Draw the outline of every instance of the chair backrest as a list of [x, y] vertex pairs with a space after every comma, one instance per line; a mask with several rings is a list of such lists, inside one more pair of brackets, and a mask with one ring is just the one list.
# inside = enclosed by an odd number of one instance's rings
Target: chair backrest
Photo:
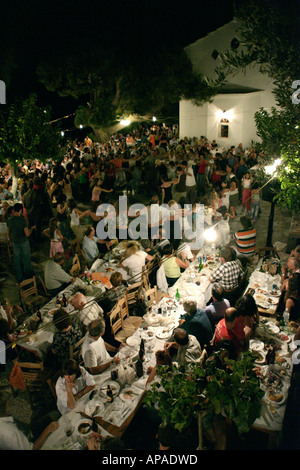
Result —
[[22, 362], [18, 362], [18, 364], [20, 368], [26, 386], [34, 386], [41, 383], [42, 373], [44, 370], [43, 363], [39, 362], [38, 363]]
[[122, 331], [122, 319], [121, 317], [120, 306], [118, 302], [114, 307], [109, 314], [109, 317], [111, 328], [113, 335], [116, 335], [121, 329]]
[[27, 279], [23, 281], [19, 284], [19, 288], [21, 296], [24, 300], [31, 296], [32, 295], [36, 295], [38, 294], [35, 276], [32, 277], [34, 278]]
[[151, 289], [148, 289], [145, 293], [146, 300], [148, 304], [149, 309], [150, 309], [154, 301], [157, 302], [158, 302], [158, 295], [157, 286], [156, 286]]
[[143, 286], [143, 281], [133, 284], [126, 289], [126, 293], [125, 293], [128, 305], [135, 303], [138, 298]]
[[117, 304], [119, 309], [120, 315], [122, 321], [128, 317], [129, 317], [129, 313], [127, 299], [125, 294], [118, 302], [118, 304]]
[[83, 343], [85, 338], [83, 336], [76, 344], [72, 345], [69, 346], [69, 353], [70, 359], [74, 359], [74, 360], [78, 361], [81, 353], [81, 349], [82, 343]]

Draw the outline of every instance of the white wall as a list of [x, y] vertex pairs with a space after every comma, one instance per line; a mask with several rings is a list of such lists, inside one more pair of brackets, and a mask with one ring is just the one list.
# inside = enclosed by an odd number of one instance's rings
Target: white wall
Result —
[[[254, 116], [255, 112], [261, 107], [268, 109], [276, 105], [272, 94], [268, 91], [262, 91], [244, 94], [223, 94], [217, 95], [212, 103], [206, 103], [200, 107], [194, 105], [189, 101], [181, 101], [179, 112], [179, 134], [180, 138], [187, 137], [195, 137], [199, 138], [202, 134], [210, 140], [215, 139], [220, 146], [228, 147], [232, 145], [237, 145], [241, 142], [244, 146], [248, 147], [252, 140], [257, 141], [261, 140], [257, 137]], [[216, 112], [225, 110], [231, 114], [229, 126], [229, 138], [219, 138], [219, 119]]]

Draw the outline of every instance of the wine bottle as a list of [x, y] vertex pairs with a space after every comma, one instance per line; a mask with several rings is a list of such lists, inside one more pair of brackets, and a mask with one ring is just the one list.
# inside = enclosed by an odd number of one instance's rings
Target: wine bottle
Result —
[[179, 290], [177, 289], [175, 297], [176, 297], [177, 301], [181, 300], [180, 299], [180, 297]]
[[143, 375], [143, 363], [141, 359], [138, 359], [136, 363], [136, 373], [138, 378], [141, 378]]
[[144, 358], [145, 348], [144, 343], [144, 339], [141, 339], [139, 354], [139, 357], [142, 362], [143, 362]]
[[113, 397], [113, 393], [110, 387], [110, 385], [108, 385], [107, 388], [106, 393], [107, 397], [107, 401], [110, 403], [112, 403], [114, 399]]

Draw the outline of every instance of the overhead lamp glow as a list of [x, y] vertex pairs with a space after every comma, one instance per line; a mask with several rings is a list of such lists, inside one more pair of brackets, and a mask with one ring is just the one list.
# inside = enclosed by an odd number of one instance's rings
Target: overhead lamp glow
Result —
[[265, 167], [265, 170], [266, 174], [271, 175], [273, 175], [276, 171], [278, 167], [281, 163], [282, 160], [279, 158], [280, 159], [276, 159], [272, 165], [269, 165]]
[[219, 122], [229, 122], [232, 120], [233, 116], [233, 111], [231, 110], [223, 110], [223, 112], [221, 109], [217, 110], [216, 114]]
[[152, 119], [153, 121], [154, 123], [157, 119], [154, 115]]
[[80, 123], [79, 128], [82, 129], [83, 127], [82, 123], [81, 125]]
[[217, 231], [212, 228], [211, 228], [204, 231], [204, 236], [205, 240], [212, 243], [215, 242], [215, 241], [217, 237]]
[[62, 130], [61, 132], [61, 136], [64, 136], [64, 132]]
[[128, 126], [130, 124], [130, 120], [128, 119], [124, 119], [120, 121], [120, 124], [126, 126]]

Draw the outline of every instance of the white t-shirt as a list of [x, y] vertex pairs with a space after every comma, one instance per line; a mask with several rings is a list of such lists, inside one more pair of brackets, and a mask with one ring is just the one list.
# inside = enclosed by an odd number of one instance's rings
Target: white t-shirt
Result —
[[106, 364], [112, 360], [112, 358], [107, 351], [105, 345], [103, 338], [101, 337], [96, 340], [92, 338], [87, 334], [84, 341], [82, 345], [81, 354], [86, 368], [90, 368]]
[[78, 315], [79, 320], [83, 325], [87, 326], [90, 322], [98, 319], [102, 316], [103, 312], [103, 309], [95, 302], [94, 301], [91, 305], [90, 303], [81, 310], [76, 311], [75, 314]]
[[128, 282], [132, 283], [136, 283], [141, 281], [142, 269], [146, 262], [147, 253], [143, 251], [138, 251], [138, 252], [132, 255], [131, 255], [122, 262], [122, 265], [128, 269], [130, 278]]
[[19, 430], [14, 422], [13, 417], [0, 417], [0, 450], [32, 450], [33, 443], [29, 441], [25, 435]]
[[[63, 414], [67, 413], [71, 411], [67, 404], [67, 391], [65, 377], [59, 377], [56, 383], [55, 389], [57, 398], [57, 407], [60, 413]], [[81, 391], [87, 386], [95, 385], [95, 381], [92, 375], [87, 372], [85, 368], [80, 366], [81, 374], [77, 379], [75, 379], [73, 388], [72, 390], [74, 396]]]

